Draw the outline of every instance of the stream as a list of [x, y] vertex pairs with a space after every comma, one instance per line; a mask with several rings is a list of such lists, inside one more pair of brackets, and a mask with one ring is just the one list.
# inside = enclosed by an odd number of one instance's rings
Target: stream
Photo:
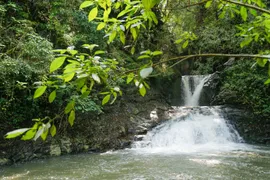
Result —
[[152, 153], [135, 150], [124, 150], [99, 154], [90, 154], [70, 155], [42, 160], [37, 160], [23, 164], [19, 164], [4, 168], [0, 170], [0, 178], [4, 180], [15, 179], [59, 179], [80, 179], [103, 180], [145, 180], [151, 179], [155, 180], [170, 179], [224, 179], [250, 179], [255, 180], [263, 179], [268, 180], [270, 177], [270, 149], [265, 147], [244, 145], [237, 150], [229, 151], [218, 151], [199, 153], [178, 153], [170, 152], [162, 153], [160, 152]]
[[185, 76], [183, 79], [183, 84], [185, 99], [187, 106], [183, 107], [172, 107], [170, 114], [171, 119], [160, 124], [144, 135], [140, 141], [135, 141], [129, 149], [114, 151], [109, 151], [105, 153], [93, 154], [68, 155], [41, 160], [36, 160], [22, 164], [18, 164], [0, 168], [0, 178], [4, 180], [17, 179], [40, 179], [45, 180], [49, 179], [66, 180], [76, 179], [105, 180], [166, 180], [211, 179], [232, 180], [230, 179], [270, 180], [270, 147], [249, 145], [245, 143], [232, 124], [223, 117], [220, 107], [203, 106], [199, 106], [199, 97], [207, 76]]

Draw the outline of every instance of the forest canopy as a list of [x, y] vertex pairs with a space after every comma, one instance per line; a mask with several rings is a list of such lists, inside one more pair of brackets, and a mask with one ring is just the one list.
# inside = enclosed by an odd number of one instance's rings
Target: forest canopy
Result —
[[[1, 69], [1, 99], [2, 117], [17, 119], [11, 126], [17, 125], [32, 116], [37, 109], [40, 114], [33, 119], [34, 123], [32, 127], [19, 129], [10, 132], [5, 135], [6, 138], [14, 138], [20, 136], [22, 140], [38, 139], [40, 136], [44, 141], [49, 133], [54, 136], [57, 130], [57, 121], [66, 118], [72, 127], [78, 111], [92, 111], [99, 113], [104, 105], [113, 103], [123, 94], [127, 84], [132, 84], [137, 88], [140, 95], [144, 97], [151, 86], [147, 78], [152, 77], [156, 78], [171, 75], [175, 66], [190, 59], [210, 58], [251, 58], [268, 73], [268, 79], [265, 79], [263, 85], [267, 86], [270, 82], [269, 46], [270, 42], [270, 14], [268, 1], [258, 0], [163, 0], [126, 0], [120, 1], [102, 0], [73, 1], [69, 4], [64, 1], [50, 2], [38, 1], [34, 2], [25, 0], [24, 2], [6, 1], [0, 4], [1, 41], [0, 45]], [[33, 111], [31, 115], [27, 114], [14, 118], [8, 112], [21, 103], [27, 103], [26, 107], [31, 107]], [[57, 107], [55, 111], [45, 107], [47, 105]], [[212, 63], [207, 63], [203, 71], [208, 71], [206, 67]], [[27, 95], [27, 102], [21, 99]], [[84, 104], [88, 104], [87, 109]]]

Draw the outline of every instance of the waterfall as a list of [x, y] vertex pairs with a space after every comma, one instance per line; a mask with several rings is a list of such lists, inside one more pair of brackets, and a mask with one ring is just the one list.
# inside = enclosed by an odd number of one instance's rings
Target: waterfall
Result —
[[237, 149], [238, 145], [243, 141], [236, 130], [220, 115], [219, 111], [219, 107], [210, 107], [204, 106], [202, 107], [191, 108], [183, 107], [175, 107], [173, 112], [172, 119], [163, 123], [156, 127], [152, 130], [148, 132], [142, 141], [135, 142], [133, 145], [134, 148], [144, 150], [150, 150], [150, 152], [160, 151], [163, 152], [167, 151], [176, 152], [181, 152], [186, 153], [207, 151], [207, 152], [216, 150], [221, 151]]
[[200, 95], [202, 91], [204, 84], [210, 76], [210, 75], [205, 76], [201, 75], [197, 75], [195, 76], [182, 76], [182, 87], [184, 99], [184, 105], [189, 106], [198, 106], [199, 104]]
[[171, 119], [157, 126], [147, 133], [141, 141], [137, 141], [132, 144], [134, 150], [142, 150], [151, 152], [179, 152], [183, 153], [198, 152], [203, 152], [234, 150], [244, 146], [241, 142], [244, 142], [233, 126], [226, 120], [222, 116], [220, 107], [198, 106], [200, 97], [204, 84], [210, 76], [182, 76], [182, 89], [184, 96], [185, 106], [179, 107], [172, 107], [172, 110], [169, 112]]

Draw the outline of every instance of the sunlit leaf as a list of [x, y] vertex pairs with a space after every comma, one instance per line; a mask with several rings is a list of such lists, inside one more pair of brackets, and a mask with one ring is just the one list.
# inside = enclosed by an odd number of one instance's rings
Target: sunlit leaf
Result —
[[262, 67], [264, 67], [268, 61], [267, 59], [258, 59], [256, 60], [258, 65]]
[[68, 121], [71, 127], [72, 126], [73, 126], [75, 118], [75, 112], [76, 111], [72, 110], [69, 115]]
[[50, 104], [51, 103], [55, 100], [56, 96], [56, 90], [55, 90], [51, 92], [48, 99], [49, 99]]
[[93, 20], [97, 17], [98, 12], [98, 8], [96, 7], [94, 8], [89, 12], [88, 19], [89, 22]]
[[130, 73], [127, 77], [127, 84], [128, 84], [132, 81], [134, 77], [134, 73]]
[[85, 1], [80, 5], [80, 9], [82, 9], [90, 6], [94, 4], [92, 1]]
[[21, 135], [30, 129], [31, 128], [21, 128], [23, 129], [18, 129], [7, 133], [5, 136], [6, 139], [14, 138]]
[[241, 6], [240, 11], [241, 16], [244, 21], [248, 20], [247, 19], [247, 9], [243, 6]]
[[52, 137], [54, 137], [56, 133], [56, 126], [53, 124], [50, 129], [50, 133]]
[[36, 141], [41, 135], [44, 131], [45, 130], [45, 126], [43, 123], [42, 126], [40, 126], [33, 139], [34, 140]]
[[110, 93], [109, 95], [107, 95], [103, 98], [102, 102], [102, 106], [103, 105], [107, 104], [111, 97]]
[[94, 73], [93, 72], [92, 77], [96, 82], [101, 83], [101, 81], [98, 75]]
[[212, 1], [213, 0], [209, 1], [205, 4], [205, 8], [209, 8], [211, 6], [212, 2]]
[[59, 57], [53, 60], [50, 66], [50, 72], [53, 72], [61, 67], [65, 61], [66, 57], [64, 56], [60, 57]]
[[36, 90], [34, 94], [34, 98], [37, 98], [44, 94], [45, 90], [46, 92], [47, 86], [41, 86], [37, 89]]
[[68, 114], [73, 108], [74, 110], [75, 102], [73, 100], [69, 102], [65, 108], [65, 114]]
[[146, 88], [143, 86], [141, 86], [139, 90], [139, 91], [142, 97], [143, 96], [144, 97], [146, 93]]
[[269, 79], [264, 82], [265, 85], [270, 84], [270, 79]]
[[162, 55], [164, 53], [161, 51], [154, 51], [152, 54], [153, 56]]
[[100, 25], [97, 26], [97, 30], [102, 30], [106, 25], [106, 23], [102, 22], [98, 24]]
[[143, 79], [147, 77], [153, 72], [153, 68], [151, 67], [147, 67], [149, 68], [145, 68], [140, 71], [140, 75]]
[[142, 55], [137, 58], [139, 59], [143, 59], [152, 58], [148, 55]]
[[182, 48], [186, 48], [188, 46], [189, 42], [187, 39], [184, 43], [183, 42]]

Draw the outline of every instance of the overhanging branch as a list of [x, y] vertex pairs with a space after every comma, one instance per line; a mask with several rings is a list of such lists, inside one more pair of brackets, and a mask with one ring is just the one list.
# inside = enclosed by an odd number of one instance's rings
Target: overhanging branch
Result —
[[[169, 59], [158, 62], [152, 65], [154, 67], [164, 63], [172, 61], [176, 61], [179, 60], [173, 66], [187, 60], [191, 58], [204, 57], [225, 57], [246, 58], [253, 58], [266, 59], [270, 59], [270, 56], [266, 55], [262, 55], [246, 54], [228, 54], [212, 53], [208, 53], [206, 54], [201, 54], [187, 55], [174, 57]], [[123, 74], [131, 73], [132, 72], [138, 71], [141, 69], [139, 68], [135, 69], [134, 69], [123, 72]], [[170, 67], [172, 67], [171, 65]]]
[[228, 2], [233, 4], [237, 4], [238, 5], [243, 6], [254, 9], [261, 12], [265, 13], [270, 14], [270, 11], [266, 9], [258, 7], [259, 6], [250, 5], [252, 4], [243, 3], [238, 1], [230, 0], [220, 0], [223, 1]]

